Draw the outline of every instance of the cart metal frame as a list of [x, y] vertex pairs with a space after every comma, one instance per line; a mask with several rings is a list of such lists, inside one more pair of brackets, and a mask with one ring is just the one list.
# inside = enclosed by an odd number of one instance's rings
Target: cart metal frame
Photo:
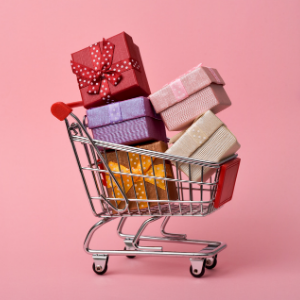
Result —
[[[85, 119], [81, 122], [71, 111], [65, 119], [66, 126], [69, 137], [92, 211], [95, 217], [102, 218], [91, 227], [86, 236], [83, 247], [85, 252], [93, 257], [93, 269], [97, 275], [103, 275], [107, 269], [108, 257], [117, 255], [132, 258], [138, 255], [145, 256], [167, 256], [186, 257], [190, 259], [190, 272], [195, 277], [202, 277], [206, 269], [213, 269], [217, 262], [217, 255], [226, 248], [226, 244], [218, 241], [196, 240], [187, 239], [186, 234], [168, 233], [165, 229], [170, 217], [184, 216], [189, 217], [204, 217], [220, 209], [214, 207], [214, 203], [221, 165], [236, 157], [236, 154], [218, 163], [193, 159], [122, 145], [92, 139], [86, 128]], [[156, 193], [158, 197], [156, 180], [173, 181], [176, 185], [179, 200], [170, 200], [167, 184], [165, 183], [168, 199], [148, 199], [147, 194], [145, 199], [137, 199], [134, 181], [134, 176], [139, 176], [145, 182], [145, 178], [154, 178]], [[95, 232], [106, 224], [118, 218], [120, 220], [117, 229], [118, 236], [123, 239], [125, 244], [124, 250], [98, 250], [90, 248], [90, 243]], [[151, 164], [155, 158], [163, 159], [165, 177], [156, 177], [153, 168], [153, 177], [143, 173], [139, 175], [132, 173], [128, 152], [138, 154], [142, 166], [141, 156], [147, 156], [151, 158]], [[166, 242], [199, 245], [202, 249], [198, 252], [189, 252], [163, 251], [162, 246], [142, 246], [138, 244], [145, 241]], [[118, 160], [118, 151], [126, 151], [130, 168], [130, 174], [119, 171], [114, 171], [109, 168], [106, 157], [107, 151], [114, 151]], [[142, 224], [135, 234], [125, 234], [122, 230], [128, 217], [138, 217], [140, 216], [149, 217]], [[163, 218], [160, 230], [162, 236], [143, 236], [143, 232], [148, 225]], [[109, 176], [121, 192], [122, 197], [116, 197], [113, 189], [113, 197], [109, 197], [103, 178], [105, 174]], [[135, 199], [128, 199], [124, 191], [124, 183], [122, 175], [130, 176], [133, 184]], [[194, 166], [201, 168], [201, 181], [191, 181], [191, 170]], [[203, 182], [204, 167], [214, 169], [214, 174], [209, 181]], [[173, 166], [174, 178], [166, 178], [166, 162], [171, 162]], [[137, 203], [142, 202], [147, 202], [147, 208], [140, 209], [138, 204], [136, 209], [131, 209], [129, 204], [133, 201]], [[189, 165], [189, 177], [182, 173], [179, 166], [184, 163]], [[114, 176], [121, 176], [122, 187]], [[81, 155], [85, 156], [86, 162], [82, 164]], [[120, 209], [119, 202], [124, 202], [124, 208]], [[155, 206], [150, 205], [151, 201], [157, 203]], [[104, 165], [100, 169], [99, 161]], [[121, 170], [119, 160], [118, 161], [119, 170]], [[96, 202], [100, 208], [95, 207]], [[92, 175], [87, 179], [87, 174]], [[69, 119], [73, 119], [71, 125]], [[83, 146], [83, 150], [79, 151]]]

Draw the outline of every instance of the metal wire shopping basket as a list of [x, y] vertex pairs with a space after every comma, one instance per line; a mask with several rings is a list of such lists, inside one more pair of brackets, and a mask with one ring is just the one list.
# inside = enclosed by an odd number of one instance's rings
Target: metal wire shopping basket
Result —
[[[194, 277], [202, 277], [206, 268], [210, 269], [214, 268], [217, 262], [217, 254], [226, 247], [225, 243], [214, 241], [192, 240], [187, 239], [185, 234], [166, 233], [165, 229], [170, 217], [184, 216], [203, 217], [214, 212], [231, 199], [235, 183], [237, 169], [231, 167], [239, 164], [239, 159], [234, 155], [218, 163], [171, 155], [164, 153], [92, 139], [83, 123], [72, 112], [72, 107], [80, 106], [82, 102], [66, 104], [60, 102], [54, 104], [51, 109], [54, 116], [65, 122], [68, 134], [85, 188], [93, 214], [101, 219], [89, 230], [84, 242], [84, 250], [93, 256], [93, 269], [99, 276], [106, 272], [109, 255], [124, 255], [130, 258], [140, 255], [152, 255], [189, 257], [191, 262], [190, 271]], [[125, 245], [124, 250], [94, 250], [89, 248], [90, 241], [95, 231], [110, 221], [120, 218], [117, 231], [120, 237], [124, 239]], [[198, 252], [175, 252], [163, 251], [162, 247], [139, 246], [139, 242], [145, 240], [195, 244], [202, 245], [202, 250]], [[121, 231], [127, 218], [139, 216], [145, 216], [150, 218], [143, 222], [136, 234], [126, 234]], [[157, 220], [164, 217], [161, 227], [161, 237], [151, 236], [143, 236], [142, 233], [148, 224]], [[138, 197], [137, 184], [137, 179], [142, 186], [151, 181], [155, 190], [155, 197], [149, 198], [145, 188], [143, 197]], [[201, 169], [201, 177], [199, 181], [192, 181], [191, 170], [196, 167]], [[130, 158], [134, 154], [141, 167], [140, 172], [135, 171]], [[152, 161], [160, 159], [162, 169], [158, 177]], [[165, 188], [167, 196], [160, 200], [158, 191], [162, 183]], [[115, 168], [110, 167], [108, 158], [113, 152], [116, 158]], [[145, 172], [142, 166], [146, 157], [149, 161], [150, 172]], [[180, 167], [181, 163], [188, 166], [189, 176], [181, 172]], [[133, 190], [134, 198], [128, 198], [126, 191], [126, 184]], [[209, 171], [213, 174], [208, 181], [203, 181], [203, 173]], [[126, 157], [129, 168], [125, 168], [120, 162], [121, 153], [123, 158]], [[177, 199], [170, 197], [170, 187], [177, 190]], [[167, 169], [172, 166], [173, 176], [167, 176]]]

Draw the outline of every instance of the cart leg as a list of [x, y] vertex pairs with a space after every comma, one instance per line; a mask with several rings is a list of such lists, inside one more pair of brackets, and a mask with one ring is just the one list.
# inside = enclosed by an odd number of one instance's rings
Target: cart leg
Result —
[[[163, 247], [145, 247], [139, 246], [139, 237], [140, 239], [142, 233], [148, 224], [153, 222], [161, 218], [162, 217], [153, 217], [149, 219], [146, 220], [141, 226], [138, 231], [136, 235], [126, 234], [122, 233], [122, 230], [125, 223], [127, 219], [127, 217], [121, 217], [121, 219], [118, 225], [117, 232], [120, 237], [124, 239], [125, 247], [126, 250], [156, 250], [161, 251]], [[127, 256], [130, 258], [134, 258], [134, 256]], [[150, 238], [151, 240], [151, 237], [147, 237]]]
[[[186, 234], [182, 234], [170, 233], [165, 232], [165, 228], [170, 218], [170, 216], [166, 217], [165, 217], [162, 223], [161, 228], [161, 234], [165, 237], [176, 239], [186, 239]], [[127, 219], [126, 217], [121, 217], [121, 219], [118, 225], [117, 232], [120, 237], [128, 240], [132, 240], [134, 236], [135, 235], [127, 234], [123, 233], [122, 230], [125, 223]], [[125, 242], [126, 247], [127, 249], [127, 245]], [[128, 248], [127, 250], [132, 250]]]
[[126, 217], [121, 217], [121, 219], [118, 225], [117, 230], [118, 235], [122, 238], [131, 239], [135, 236], [128, 234], [124, 234], [122, 231], [124, 225], [127, 219]]
[[90, 253], [92, 252], [90, 248], [89, 247], [90, 242], [95, 231], [99, 229], [102, 226], [106, 224], [116, 218], [103, 218], [94, 225], [91, 228], [87, 234], [85, 239], [84, 242], [84, 246], [83, 244], [84, 250], [85, 252]]
[[142, 233], [149, 224], [161, 218], [162, 217], [151, 217], [143, 222], [143, 223], [139, 229], [137, 233], [133, 239], [132, 241], [132, 245], [133, 245], [135, 249], [140, 250], [149, 250], [158, 251], [162, 251], [162, 247], [158, 247], [140, 246], [138, 245], [139, 239]]
[[165, 232], [165, 228], [170, 218], [170, 216], [166, 217], [165, 217], [161, 225], [161, 234], [166, 237], [177, 239], [186, 239], [186, 234], [182, 234], [170, 233]]

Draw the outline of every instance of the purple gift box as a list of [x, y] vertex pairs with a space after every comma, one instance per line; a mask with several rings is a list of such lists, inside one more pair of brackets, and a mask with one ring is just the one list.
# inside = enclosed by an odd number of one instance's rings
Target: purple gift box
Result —
[[145, 97], [138, 97], [132, 99], [114, 103], [104, 106], [93, 108], [87, 110], [88, 127], [92, 130], [94, 139], [120, 144], [128, 145], [132, 145], [154, 140], [167, 142], [165, 127], [163, 122], [158, 114], [156, 114], [149, 99]]

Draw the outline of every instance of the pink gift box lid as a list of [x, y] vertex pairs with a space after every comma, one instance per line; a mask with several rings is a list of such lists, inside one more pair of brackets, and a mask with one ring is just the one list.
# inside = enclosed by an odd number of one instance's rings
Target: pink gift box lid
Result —
[[213, 83], [221, 85], [225, 85], [224, 81], [216, 69], [202, 66], [202, 63], [191, 70], [181, 76], [177, 79], [170, 83], [166, 85], [161, 89], [154, 93], [149, 96], [150, 99], [156, 112], [159, 113], [181, 101], [187, 98], [191, 95], [203, 89]]

